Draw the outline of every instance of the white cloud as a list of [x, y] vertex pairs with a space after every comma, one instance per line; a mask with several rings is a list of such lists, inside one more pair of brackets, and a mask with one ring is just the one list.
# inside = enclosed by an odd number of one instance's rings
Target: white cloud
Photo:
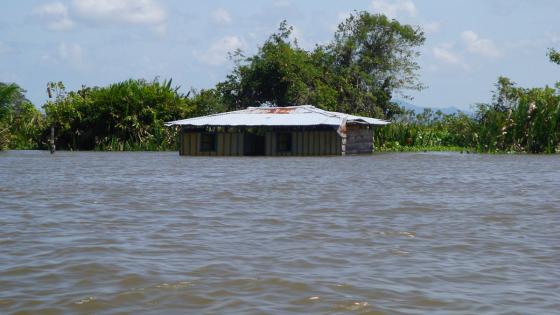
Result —
[[73, 0], [73, 8], [82, 18], [101, 22], [109, 22], [127, 24], [136, 24], [159, 25], [163, 24], [167, 17], [166, 11], [156, 2], [152, 0]]
[[38, 16], [46, 22], [48, 29], [56, 31], [60, 31], [67, 30], [71, 29], [74, 25], [74, 21], [70, 18], [69, 11], [67, 6], [60, 2], [52, 2], [33, 8], [33, 14]]
[[58, 51], [61, 58], [65, 60], [79, 58], [81, 58], [82, 53], [82, 49], [80, 45], [78, 44], [72, 44], [60, 43], [58, 47]]
[[372, 0], [370, 7], [374, 13], [380, 13], [384, 14], [389, 18], [393, 19], [403, 14], [412, 17], [416, 16], [416, 12], [417, 13], [415, 4], [410, 0], [398, 0], [394, 1], [388, 0]]
[[433, 21], [429, 22], [424, 22], [422, 25], [423, 30], [427, 33], [436, 33], [440, 31], [441, 27], [441, 23], [436, 21]]
[[165, 33], [165, 25], [167, 14], [164, 8], [155, 0], [73, 0], [70, 7], [59, 1], [45, 4], [37, 7], [33, 9], [33, 14], [43, 19], [46, 23], [49, 29], [58, 31], [71, 29], [75, 25], [75, 21], [87, 21], [106, 24], [109, 23], [120, 24], [149, 25], [154, 26], [154, 31], [159, 34]]
[[222, 8], [218, 8], [212, 12], [212, 19], [215, 23], [223, 25], [231, 24], [232, 20], [231, 16], [228, 11]]
[[432, 53], [435, 58], [440, 61], [447, 64], [452, 65], [459, 66], [465, 70], [469, 70], [470, 68], [463, 58], [460, 54], [453, 51], [453, 44], [442, 44], [432, 48]]
[[497, 48], [493, 41], [487, 39], [479, 38], [478, 34], [470, 30], [464, 31], [461, 35], [462, 40], [465, 45], [468, 52], [486, 57], [496, 58], [502, 55], [501, 51]]
[[464, 59], [470, 56], [475, 55], [492, 58], [500, 57], [502, 53], [491, 40], [487, 39], [481, 38], [474, 31], [465, 31], [460, 34], [462, 44], [459, 49], [455, 49], [456, 45], [455, 43], [446, 43], [435, 46], [431, 50], [432, 55], [439, 61], [444, 64], [458, 66], [467, 71], [471, 69], [470, 65]]
[[228, 60], [228, 53], [233, 51], [237, 49], [245, 49], [245, 44], [242, 39], [236, 36], [227, 36], [220, 39], [211, 45], [204, 53], [194, 52], [194, 54], [199, 60], [208, 65], [217, 66], [225, 64]]
[[52, 65], [63, 66], [67, 65], [73, 68], [78, 70], [86, 68], [87, 61], [84, 57], [84, 51], [81, 45], [75, 43], [71, 43], [61, 42], [56, 48], [56, 50], [51, 51], [42, 55], [41, 60], [44, 64], [48, 64]]
[[84, 65], [83, 51], [82, 47], [78, 44], [74, 43], [70, 44], [64, 43], [60, 43], [58, 47], [58, 55], [61, 61], [65, 62], [69, 62], [73, 66], [79, 68], [83, 67]]

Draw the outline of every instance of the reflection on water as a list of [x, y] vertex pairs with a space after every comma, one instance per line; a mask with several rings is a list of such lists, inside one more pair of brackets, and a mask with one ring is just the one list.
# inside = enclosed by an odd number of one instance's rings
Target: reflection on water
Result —
[[172, 153], [87, 153], [11, 151], [0, 153], [0, 313], [83, 313], [110, 314], [122, 312], [137, 314], [232, 313], [313, 313], [431, 314], [500, 313], [550, 314], [560, 310], [560, 156], [463, 155], [446, 153], [378, 154], [371, 156], [316, 158], [185, 158]]

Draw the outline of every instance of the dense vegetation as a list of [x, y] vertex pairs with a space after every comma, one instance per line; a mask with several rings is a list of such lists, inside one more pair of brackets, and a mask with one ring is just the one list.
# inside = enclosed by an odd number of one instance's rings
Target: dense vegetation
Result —
[[246, 57], [239, 51], [234, 54], [236, 66], [225, 82], [218, 83], [216, 89], [227, 109], [232, 110], [261, 104], [267, 102], [280, 106], [299, 104], [314, 104], [328, 110], [353, 113], [385, 118], [390, 118], [394, 115], [401, 112], [399, 107], [390, 101], [394, 92], [422, 88], [417, 73], [419, 67], [414, 58], [419, 54], [415, 49], [423, 44], [425, 38], [420, 28], [401, 24], [382, 15], [373, 15], [366, 12], [358, 12], [339, 25], [332, 41], [324, 46], [318, 46], [312, 51], [307, 51], [299, 47], [296, 40], [290, 40], [292, 29], [284, 21], [278, 31], [269, 38], [254, 56]]
[[[394, 123], [379, 130], [376, 135], [377, 141], [382, 150], [393, 151], [437, 150], [470, 150], [480, 152], [515, 152], [538, 153], [560, 153], [560, 95], [558, 91], [560, 87], [560, 83], [556, 83], [556, 88], [547, 87], [541, 88], [523, 88], [516, 86], [509, 78], [501, 77], [497, 81], [492, 104], [477, 104], [473, 115], [468, 115], [460, 112], [452, 115], [444, 115], [440, 112], [434, 112], [429, 109], [417, 115], [413, 112], [407, 112], [394, 118]], [[559, 64], [560, 60], [555, 58], [552, 50], [549, 56], [551, 61]]]
[[136, 150], [163, 150], [172, 148], [174, 135], [173, 131], [163, 126], [164, 122], [186, 116], [192, 111], [192, 106], [188, 99], [179, 94], [176, 88], [171, 87], [171, 81], [160, 82], [156, 80], [149, 82], [142, 80], [129, 80], [101, 88], [97, 87], [92, 88], [84, 87], [75, 92], [66, 92], [62, 83], [49, 83], [48, 90], [53, 100], [47, 102], [43, 107], [46, 115], [47, 125], [55, 128], [57, 146], [65, 149]]
[[28, 100], [24, 96], [25, 91], [15, 84], [6, 84], [0, 82], [0, 150], [8, 148], [27, 149], [36, 149], [40, 147], [41, 135], [45, 126], [44, 117], [38, 109]]
[[[48, 83], [47, 89], [49, 98], [40, 111], [24, 96], [25, 91], [15, 84], [0, 83], [0, 148], [25, 149], [46, 148], [51, 127], [54, 127], [57, 148], [75, 150], [164, 150], [176, 148], [176, 130], [162, 126], [165, 121], [233, 110], [266, 103], [282, 106], [301, 104], [311, 104], [329, 110], [372, 116], [392, 120], [393, 124], [378, 130], [376, 138], [378, 149], [390, 151], [431, 150], [469, 150], [481, 152], [511, 152], [552, 153], [560, 151], [560, 86], [528, 89], [516, 86], [510, 79], [499, 77], [491, 104], [477, 104], [473, 114], [458, 113], [450, 115], [428, 109], [421, 113], [406, 111], [391, 101], [395, 93], [403, 94], [408, 90], [418, 90], [424, 88], [418, 80], [417, 48], [426, 40], [421, 29], [366, 12], [357, 12], [340, 24], [331, 42], [308, 51], [301, 48], [292, 36], [292, 29], [283, 21], [278, 31], [270, 36], [253, 56], [246, 57], [241, 50], [231, 54], [236, 66], [231, 74], [214, 88], [182, 94], [171, 80], [130, 80], [103, 87], [83, 87], [76, 91], [66, 91], [62, 82]], [[551, 49], [548, 54], [551, 61], [560, 65], [560, 53]]]

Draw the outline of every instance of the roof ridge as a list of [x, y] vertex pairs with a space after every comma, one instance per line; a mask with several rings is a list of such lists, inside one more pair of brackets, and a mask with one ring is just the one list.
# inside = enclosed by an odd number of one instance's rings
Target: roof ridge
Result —
[[347, 115], [349, 114], [333, 112], [324, 110], [311, 105], [309, 105], [314, 112], [321, 114], [325, 116], [331, 117], [335, 117], [340, 118], [340, 116], [339, 114]]

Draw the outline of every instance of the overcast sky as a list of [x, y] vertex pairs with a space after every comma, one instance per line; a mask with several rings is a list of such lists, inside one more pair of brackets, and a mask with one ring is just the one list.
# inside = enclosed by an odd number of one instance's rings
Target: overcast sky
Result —
[[499, 75], [505, 75], [524, 86], [551, 85], [560, 80], [560, 67], [551, 64], [546, 57], [547, 47], [560, 48], [560, 0], [443, 0], [439, 1], [401, 0], [343, 0], [199, 1], [167, 0], [68, 0], [48, 1], [2, 0], [0, 4], [0, 82], [15, 82], [28, 91], [27, 95], [39, 108], [46, 99], [46, 82], [63, 81], [69, 89], [77, 89], [83, 84], [100, 86], [130, 78], [171, 78], [185, 90], [192, 88], [211, 88], [231, 70], [232, 64], [227, 58], [227, 52], [239, 48], [251, 54], [275, 30], [284, 18], [294, 27], [295, 35], [303, 48], [312, 48], [317, 43], [326, 43], [331, 39], [336, 25], [352, 11], [361, 10], [385, 14], [402, 22], [423, 26], [427, 37], [420, 59], [422, 80], [429, 88], [413, 94], [413, 103], [421, 106], [440, 107], [454, 106], [466, 110], [474, 103], [489, 101], [494, 83]]

